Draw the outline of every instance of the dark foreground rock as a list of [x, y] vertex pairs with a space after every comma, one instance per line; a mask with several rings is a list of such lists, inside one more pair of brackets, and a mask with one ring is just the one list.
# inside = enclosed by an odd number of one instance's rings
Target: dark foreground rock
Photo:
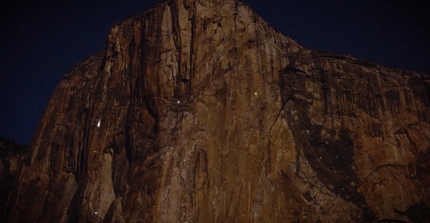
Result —
[[13, 179], [16, 179], [18, 170], [24, 166], [25, 160], [28, 155], [28, 145], [22, 144], [17, 144], [14, 140], [10, 139], [5, 139], [0, 136], [0, 222], [5, 222], [7, 213], [6, 212], [6, 207], [8, 203], [12, 196], [11, 191], [16, 184]]
[[114, 25], [108, 37], [105, 50], [76, 65], [64, 78], [55, 91], [37, 130], [28, 162], [19, 172], [8, 205], [6, 220], [10, 222], [384, 222], [429, 222], [430, 202], [430, 82], [429, 75], [385, 67], [351, 57], [306, 49], [271, 27], [244, 4], [233, 0], [170, 0], [159, 4], [144, 14], [131, 17]]

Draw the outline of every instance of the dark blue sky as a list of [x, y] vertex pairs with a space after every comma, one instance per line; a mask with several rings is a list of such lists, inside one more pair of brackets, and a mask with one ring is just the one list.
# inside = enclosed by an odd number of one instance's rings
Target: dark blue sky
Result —
[[[5, 138], [10, 137], [21, 143], [30, 143], [36, 127], [55, 87], [74, 64], [85, 59], [103, 48], [106, 35], [112, 23], [134, 14], [143, 12], [159, 1], [153, 0], [140, 1], [134, 0], [113, 1], [109, 0], [101, 1], [47, 1], [30, 3], [21, 1], [1, 1], [0, 7], [0, 135]], [[348, 54], [384, 65], [422, 72], [430, 70], [430, 7], [413, 0], [406, 1], [372, 0], [293, 0], [243, 0], [274, 27], [301, 44], [310, 48]]]

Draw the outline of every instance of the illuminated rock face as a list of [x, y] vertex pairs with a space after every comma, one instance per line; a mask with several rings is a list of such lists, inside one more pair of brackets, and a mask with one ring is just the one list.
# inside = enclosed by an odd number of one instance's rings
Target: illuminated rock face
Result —
[[244, 4], [231, 0], [174, 0], [161, 3], [146, 13], [129, 18], [112, 26], [104, 51], [75, 66], [64, 78], [55, 91], [35, 136], [28, 163], [21, 171], [9, 203], [9, 222], [317, 222], [366, 222], [390, 220], [425, 222], [430, 212], [430, 113], [429, 76], [397, 69], [384, 67], [350, 57], [309, 50], [273, 29]]

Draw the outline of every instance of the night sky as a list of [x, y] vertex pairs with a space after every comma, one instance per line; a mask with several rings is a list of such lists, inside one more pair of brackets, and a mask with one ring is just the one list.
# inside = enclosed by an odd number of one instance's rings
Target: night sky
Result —
[[[0, 9], [0, 137], [14, 139], [20, 143], [30, 143], [37, 125], [55, 87], [74, 64], [83, 60], [102, 49], [111, 24], [128, 16], [146, 11], [159, 0], [87, 1], [76, 0], [74, 1], [34, 1], [30, 3], [22, 1], [1, 1]], [[243, 0], [271, 25], [301, 44], [309, 48], [348, 54], [384, 65], [420, 72], [430, 71], [430, 8], [413, 0], [406, 1], [374, 0], [293, 0]]]

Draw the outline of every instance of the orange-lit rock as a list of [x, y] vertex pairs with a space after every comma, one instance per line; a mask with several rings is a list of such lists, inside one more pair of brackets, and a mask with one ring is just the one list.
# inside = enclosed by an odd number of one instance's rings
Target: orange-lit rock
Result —
[[425, 222], [430, 216], [430, 98], [430, 75], [385, 67], [348, 56], [309, 50], [275, 30], [245, 5], [233, 0], [172, 0], [162, 2], [147, 12], [114, 24], [108, 36], [105, 50], [76, 65], [56, 88], [35, 136], [29, 161], [21, 170], [8, 205], [8, 222], [346, 222], [388, 222], [394, 220], [408, 222]]

